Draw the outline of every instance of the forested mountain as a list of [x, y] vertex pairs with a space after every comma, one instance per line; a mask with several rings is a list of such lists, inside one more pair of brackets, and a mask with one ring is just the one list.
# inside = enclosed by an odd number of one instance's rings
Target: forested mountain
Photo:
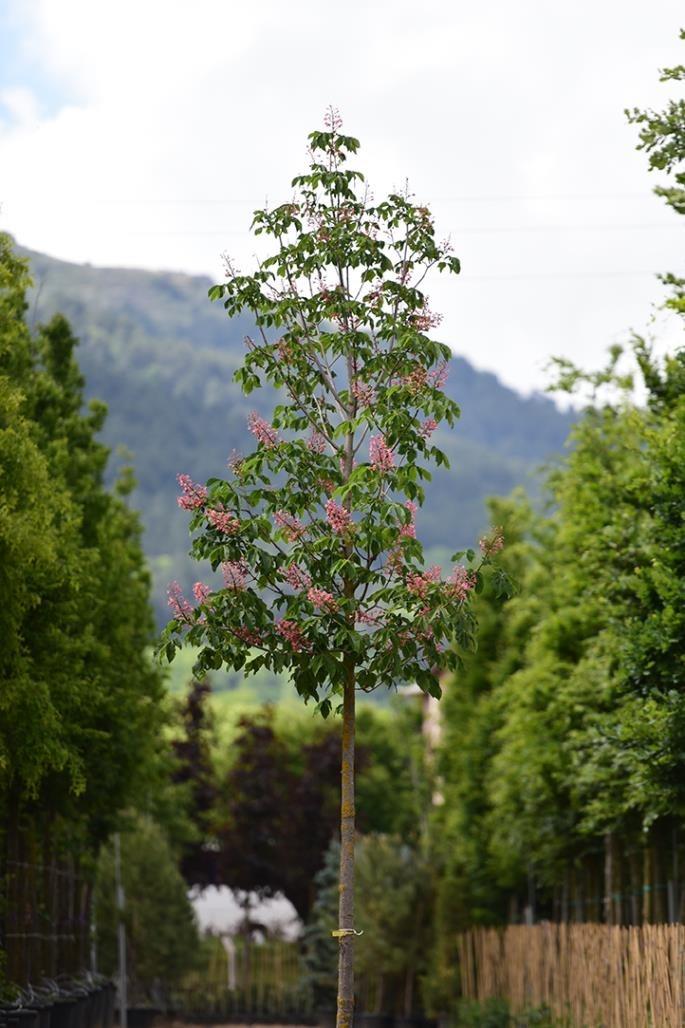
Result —
[[[141, 509], [145, 526], [145, 546], [154, 574], [158, 620], [165, 620], [165, 589], [171, 578], [186, 586], [200, 575], [187, 558], [187, 516], [176, 507], [176, 473], [187, 472], [197, 481], [221, 474], [231, 451], [247, 447], [246, 417], [252, 408], [268, 416], [273, 398], [265, 388], [245, 398], [231, 376], [241, 360], [249, 321], [241, 319], [228, 320], [222, 307], [207, 300], [208, 279], [179, 273], [100, 268], [64, 262], [23, 249], [30, 260], [35, 284], [29, 312], [30, 323], [45, 321], [56, 311], [65, 313], [81, 342], [78, 358], [86, 378], [88, 395], [105, 400], [110, 408], [104, 436], [110, 447], [123, 446], [131, 453], [139, 485], [131, 501]], [[464, 358], [453, 358], [446, 390], [462, 407], [462, 418], [454, 430], [436, 433], [436, 441], [450, 456], [451, 470], [438, 470], [428, 488], [426, 505], [419, 517], [418, 528], [433, 561], [475, 540], [485, 523], [484, 498], [507, 493], [520, 482], [533, 488], [537, 469], [562, 449], [572, 418], [544, 396], [523, 397], [501, 384], [494, 374], [477, 371]]]

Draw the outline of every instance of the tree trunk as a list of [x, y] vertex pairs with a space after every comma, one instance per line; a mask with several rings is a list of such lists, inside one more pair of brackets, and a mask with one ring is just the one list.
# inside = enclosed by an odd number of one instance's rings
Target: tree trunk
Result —
[[651, 913], [651, 852], [649, 840], [645, 840], [643, 854], [643, 894], [642, 917], [642, 924], [650, 924], [652, 920]]
[[560, 916], [561, 923], [568, 924], [570, 919], [569, 915], [570, 893], [570, 875], [569, 862], [567, 861], [564, 868], [564, 873], [561, 893]]
[[14, 787], [9, 791], [6, 840], [5, 878], [1, 909], [4, 916], [3, 935], [7, 942], [7, 976], [10, 981], [23, 984], [23, 946], [24, 940], [21, 936], [24, 930], [20, 918], [21, 905], [20, 898], [20, 806], [18, 789]]
[[640, 895], [641, 878], [640, 867], [640, 853], [636, 844], [630, 851], [628, 856], [629, 868], [630, 894], [630, 924], [637, 925], [641, 924]]
[[604, 897], [603, 901], [604, 915], [604, 922], [608, 925], [612, 925], [615, 923], [613, 902], [614, 894], [614, 844], [613, 835], [610, 831], [605, 833], [604, 838]]
[[337, 1005], [337, 1028], [352, 1028], [354, 1005], [354, 866], [355, 820], [354, 777], [355, 753], [355, 693], [354, 666], [350, 661], [347, 665], [343, 701], [342, 756], [341, 763], [341, 830], [339, 920], [338, 929], [343, 931], [338, 937], [339, 943], [338, 994]]
[[409, 1019], [412, 1015], [413, 1005], [414, 977], [415, 975], [413, 957], [407, 968], [405, 977], [404, 1000], [404, 1016]]

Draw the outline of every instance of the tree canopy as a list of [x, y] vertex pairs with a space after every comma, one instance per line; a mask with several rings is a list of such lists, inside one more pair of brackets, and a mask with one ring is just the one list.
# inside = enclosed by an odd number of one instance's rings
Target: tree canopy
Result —
[[[5, 816], [7, 917], [18, 919], [14, 934], [26, 941], [21, 918], [27, 915], [15, 891], [29, 862], [43, 846], [45, 863], [54, 871], [56, 861], [69, 860], [72, 875], [76, 863], [90, 876], [99, 846], [109, 835], [125, 807], [151, 790], [155, 775], [162, 776], [160, 728], [164, 720], [162, 678], [151, 659], [154, 626], [149, 601], [149, 580], [141, 548], [139, 520], [124, 500], [132, 485], [128, 474], [109, 492], [103, 482], [109, 450], [97, 440], [106, 413], [103, 405], [93, 401], [84, 409], [83, 380], [74, 356], [76, 341], [66, 320], [58, 315], [32, 332], [27, 322], [26, 292], [29, 284], [26, 262], [15, 255], [10, 238], [0, 234], [0, 584], [2, 588], [0, 676], [0, 805]], [[7, 969], [18, 980], [22, 975], [23, 943], [15, 948], [15, 963]]]

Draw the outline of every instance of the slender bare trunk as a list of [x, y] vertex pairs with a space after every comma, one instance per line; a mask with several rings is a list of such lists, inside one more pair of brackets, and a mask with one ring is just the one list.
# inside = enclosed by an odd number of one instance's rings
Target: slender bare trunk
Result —
[[639, 860], [640, 856], [639, 852], [636, 848], [632, 848], [629, 852], [628, 859], [630, 890], [630, 924], [637, 927], [641, 922], [640, 899], [640, 894], [641, 878]]
[[604, 839], [604, 899], [603, 903], [604, 911], [604, 923], [611, 925], [615, 923], [614, 912], [614, 841], [612, 832], [605, 832]]
[[644, 843], [643, 858], [643, 889], [642, 912], [642, 924], [650, 924], [652, 920], [651, 887], [651, 850], [648, 839]]
[[376, 997], [375, 1012], [377, 1014], [381, 1014], [383, 1010], [385, 987], [385, 978], [383, 974], [381, 974], [378, 980], [377, 999]]
[[21, 936], [25, 930], [20, 918], [22, 907], [20, 896], [21, 881], [20, 827], [20, 806], [18, 788], [10, 788], [8, 803], [8, 812], [6, 838], [6, 868], [2, 908], [5, 919], [3, 934], [9, 941], [7, 959], [7, 976], [9, 980], [23, 984], [23, 946], [24, 940]]
[[353, 1022], [354, 1000], [354, 861], [355, 827], [354, 773], [355, 753], [355, 694], [354, 665], [351, 660], [347, 665], [343, 702], [342, 758], [341, 763], [341, 831], [339, 921], [339, 955], [337, 1021], [337, 1028], [351, 1028]]
[[412, 957], [407, 968], [405, 976], [404, 1001], [404, 1015], [407, 1019], [411, 1017], [413, 1006], [413, 996], [415, 969], [414, 968], [414, 958]]

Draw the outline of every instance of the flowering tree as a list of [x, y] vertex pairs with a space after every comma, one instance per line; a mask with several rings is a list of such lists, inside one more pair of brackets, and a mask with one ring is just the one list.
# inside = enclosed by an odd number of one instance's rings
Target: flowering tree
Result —
[[174, 616], [163, 636], [169, 660], [184, 639], [200, 647], [198, 671], [227, 666], [250, 673], [262, 667], [289, 672], [298, 694], [315, 702], [323, 715], [342, 709], [342, 768], [338, 1026], [351, 1025], [353, 1005], [354, 726], [356, 693], [413, 681], [429, 694], [440, 696], [437, 669], [457, 667], [459, 648], [472, 642], [475, 626], [468, 599], [481, 582], [482, 567], [502, 543], [497, 533], [483, 541], [477, 565], [472, 551], [454, 555], [455, 564], [445, 578], [438, 567], [425, 568], [415, 518], [423, 497], [422, 482], [430, 477], [426, 463], [447, 464], [446, 457], [430, 440], [440, 421], [452, 425], [459, 409], [443, 392], [450, 350], [427, 335], [439, 322], [420, 287], [430, 269], [458, 273], [459, 263], [447, 242], [437, 243], [430, 211], [399, 192], [374, 205], [363, 184], [363, 175], [346, 164], [360, 144], [342, 133], [338, 113], [329, 111], [324, 130], [310, 134], [310, 170], [294, 179], [292, 201], [254, 214], [253, 231], [274, 238], [276, 251], [247, 276], [227, 261], [227, 281], [210, 289], [210, 299], [223, 301], [229, 316], [249, 311], [257, 327], [236, 377], [247, 394], [267, 381], [283, 396], [269, 423], [253, 412], [248, 423], [257, 445], [251, 454], [230, 459], [231, 477], [198, 484], [181, 474], [179, 505], [192, 514], [193, 554], [221, 571], [224, 585], [215, 591], [197, 582], [194, 606], [172, 585], [169, 600]]

